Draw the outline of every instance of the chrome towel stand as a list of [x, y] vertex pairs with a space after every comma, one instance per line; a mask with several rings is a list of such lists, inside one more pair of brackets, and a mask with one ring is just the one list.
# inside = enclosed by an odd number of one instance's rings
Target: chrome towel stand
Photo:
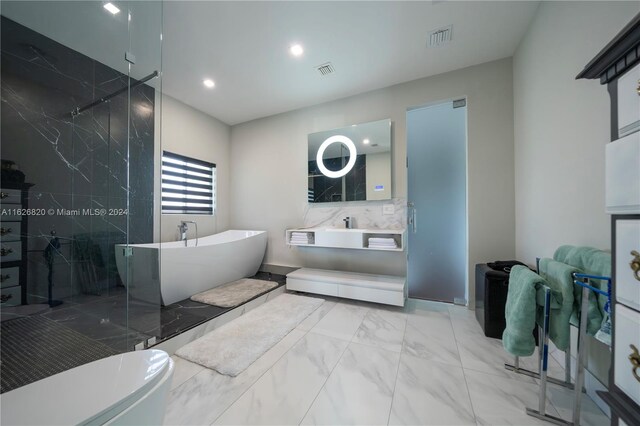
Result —
[[[535, 378], [540, 379], [541, 375], [542, 357], [543, 347], [542, 343], [543, 337], [542, 329], [538, 327], [538, 354], [539, 360], [537, 372], [520, 367], [519, 356], [514, 356], [514, 364], [505, 363], [504, 365], [507, 370], [520, 374]], [[551, 377], [547, 377], [547, 381], [572, 390], [574, 386], [571, 382], [571, 349], [570, 345], [565, 352], [565, 377], [564, 381]], [[539, 273], [539, 264], [540, 260], [539, 256], [536, 260], [536, 273]], [[546, 286], [544, 287], [550, 291], [550, 289]], [[546, 292], [545, 294], [545, 301], [546, 299]]]
[[[581, 296], [581, 303], [577, 357], [574, 391], [575, 396], [571, 423], [546, 413], [546, 395], [547, 381], [551, 381], [547, 378], [550, 303], [550, 287], [543, 286], [544, 296], [544, 311], [542, 331], [542, 338], [538, 344], [542, 346], [540, 364], [540, 379], [539, 402], [538, 410], [526, 407], [526, 414], [555, 424], [580, 426], [580, 413], [584, 380], [584, 371], [587, 353], [586, 344], [586, 338], [589, 298], [589, 290], [608, 298], [607, 303], [610, 307], [611, 297], [611, 278], [586, 274], [573, 273], [574, 283], [582, 287]], [[606, 292], [589, 284], [590, 279], [607, 281], [608, 291]]]

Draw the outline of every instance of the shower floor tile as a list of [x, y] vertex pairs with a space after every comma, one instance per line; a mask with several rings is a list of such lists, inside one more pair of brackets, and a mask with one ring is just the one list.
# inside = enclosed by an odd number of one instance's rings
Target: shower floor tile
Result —
[[[223, 308], [191, 301], [187, 299], [168, 306], [161, 307], [129, 298], [124, 288], [116, 288], [103, 295], [80, 295], [62, 300], [63, 304], [51, 308], [45, 303], [35, 304], [3, 309], [0, 335], [2, 388], [1, 393], [77, 366], [111, 355], [134, 350], [134, 346], [154, 336], [159, 343], [230, 311], [235, 308]], [[286, 276], [259, 272], [252, 278], [277, 281], [279, 285], [273, 291], [283, 286], [286, 280]], [[246, 302], [263, 297], [265, 292]]]
[[109, 356], [117, 354], [119, 351], [96, 341], [55, 321], [37, 315], [4, 322], [0, 325], [2, 340], [0, 348], [0, 381], [1, 385], [0, 394], [77, 366]]

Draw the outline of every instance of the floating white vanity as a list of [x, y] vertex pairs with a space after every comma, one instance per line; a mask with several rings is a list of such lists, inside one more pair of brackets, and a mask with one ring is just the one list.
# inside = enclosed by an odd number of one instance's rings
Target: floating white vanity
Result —
[[406, 298], [406, 277], [401, 277], [336, 271], [306, 268], [302, 268], [287, 274], [286, 286], [287, 290], [299, 291], [386, 304], [398, 306], [403, 306]]
[[[308, 228], [306, 229], [294, 229], [286, 230], [286, 241], [289, 246], [300, 246], [355, 249], [393, 251], [403, 251], [406, 243], [406, 229], [355, 229], [333, 228]], [[385, 244], [393, 239], [394, 245]]]
[[[392, 204], [391, 141], [392, 124], [390, 119], [352, 125], [308, 134], [308, 150], [307, 201], [311, 204], [359, 201], [360, 202], [389, 200]], [[406, 298], [406, 277], [305, 268], [287, 274], [287, 289], [332, 296], [403, 306]], [[406, 246], [406, 229], [353, 229], [354, 217], [348, 216], [343, 219], [346, 228], [321, 227], [285, 230], [285, 242], [290, 247], [307, 252], [323, 248], [360, 250], [359, 256], [371, 256], [377, 264], [383, 256], [398, 260]], [[396, 213], [395, 221], [382, 215], [393, 215], [395, 211], [394, 205], [381, 205], [369, 204], [366, 223], [399, 223], [403, 216], [402, 212]], [[334, 214], [347, 214], [358, 209], [340, 209]], [[329, 214], [323, 221], [328, 222], [333, 215]], [[361, 254], [374, 249], [375, 253]]]
[[[404, 306], [407, 290], [405, 277], [338, 271], [307, 268], [302, 268], [287, 274], [287, 290], [300, 291], [325, 295], [373, 302], [398, 306]], [[395, 230], [381, 229], [310, 228], [286, 230], [286, 242], [290, 246], [336, 248], [400, 252], [404, 251], [406, 239], [406, 231], [402, 229]]]

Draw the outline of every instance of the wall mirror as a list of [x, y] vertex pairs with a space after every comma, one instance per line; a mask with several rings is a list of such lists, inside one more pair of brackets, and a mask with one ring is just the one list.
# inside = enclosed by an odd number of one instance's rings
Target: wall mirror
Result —
[[377, 121], [353, 125], [341, 128], [308, 134], [308, 202], [313, 203], [376, 200], [386, 200], [391, 198], [391, 119]]

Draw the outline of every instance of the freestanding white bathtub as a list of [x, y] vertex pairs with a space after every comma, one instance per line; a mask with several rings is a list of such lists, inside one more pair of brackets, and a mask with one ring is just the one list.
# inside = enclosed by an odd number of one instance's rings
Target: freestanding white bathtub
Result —
[[161, 303], [168, 305], [188, 298], [197, 293], [243, 278], [255, 275], [259, 268], [265, 255], [267, 240], [267, 231], [230, 230], [224, 232], [199, 238], [197, 245], [195, 239], [189, 239], [185, 248], [185, 241], [129, 245], [131, 256], [125, 257], [127, 245], [116, 245], [116, 264], [123, 283], [127, 283], [132, 297], [152, 303]]

